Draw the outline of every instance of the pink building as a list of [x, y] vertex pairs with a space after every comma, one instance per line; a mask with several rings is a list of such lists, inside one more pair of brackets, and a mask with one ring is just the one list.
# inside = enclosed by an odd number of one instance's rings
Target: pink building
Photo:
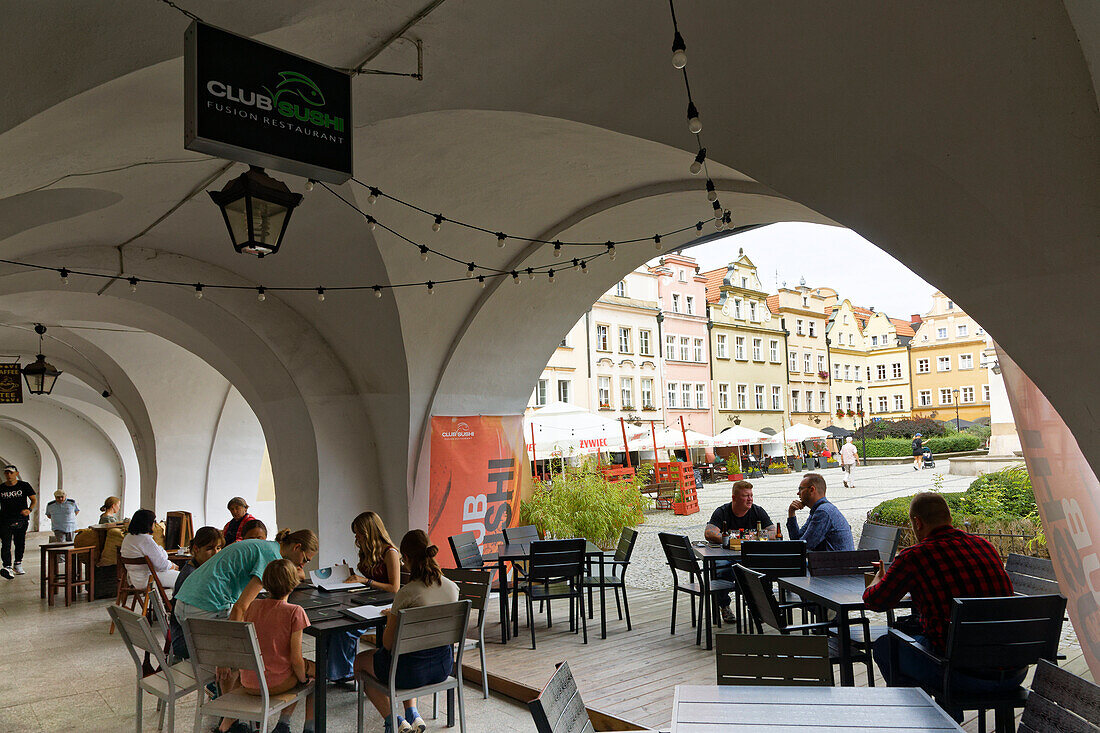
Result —
[[658, 316], [659, 342], [662, 346], [662, 392], [664, 399], [663, 418], [667, 426], [678, 428], [682, 417], [687, 428], [709, 435], [713, 432], [710, 409], [711, 392], [706, 305], [705, 278], [699, 274], [695, 259], [678, 253], [662, 257], [658, 265], [649, 269], [657, 276], [658, 296], [662, 311]]

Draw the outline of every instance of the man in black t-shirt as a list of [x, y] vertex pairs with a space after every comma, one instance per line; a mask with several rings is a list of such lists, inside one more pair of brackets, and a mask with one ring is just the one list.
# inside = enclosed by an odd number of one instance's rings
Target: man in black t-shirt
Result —
[[[753, 486], [750, 482], [742, 480], [732, 484], [732, 501], [715, 509], [705, 529], [704, 536], [709, 542], [725, 544], [725, 538], [741, 530], [755, 530], [758, 525], [763, 529], [770, 528], [773, 524], [765, 510], [761, 507], [753, 503]], [[730, 608], [731, 599], [729, 593], [718, 593], [717, 597], [724, 621], [730, 622], [736, 619]], [[720, 579], [733, 580], [732, 563], [718, 561], [716, 565], [716, 577]]]
[[[0, 553], [3, 566], [0, 570], [0, 576], [10, 579], [13, 574], [25, 574], [21, 564], [24, 552], [25, 538], [31, 513], [36, 506], [37, 498], [35, 490], [27, 483], [20, 480], [17, 468], [13, 465], [8, 465], [3, 468], [4, 481], [0, 485]], [[14, 543], [14, 566], [12, 560], [12, 547]]]

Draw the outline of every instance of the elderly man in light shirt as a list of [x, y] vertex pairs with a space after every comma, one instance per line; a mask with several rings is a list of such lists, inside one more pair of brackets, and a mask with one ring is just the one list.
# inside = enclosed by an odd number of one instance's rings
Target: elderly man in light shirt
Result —
[[852, 476], [853, 467], [859, 463], [859, 458], [857, 450], [852, 438], [848, 437], [840, 452], [840, 462], [842, 470], [844, 473], [844, 486], [854, 488], [854, 480]]

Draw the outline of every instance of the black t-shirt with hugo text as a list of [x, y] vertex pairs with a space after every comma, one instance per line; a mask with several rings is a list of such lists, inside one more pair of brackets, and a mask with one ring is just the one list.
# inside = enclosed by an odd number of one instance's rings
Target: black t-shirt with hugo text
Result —
[[753, 504], [743, 517], [738, 517], [734, 514], [730, 503], [724, 503], [713, 511], [709, 523], [724, 533], [741, 530], [755, 530], [758, 522], [764, 529], [773, 523], [764, 509], [758, 505]]
[[36, 493], [29, 483], [21, 480], [10, 486], [7, 482], [0, 483], [0, 518], [7, 520], [14, 520], [22, 517], [21, 511], [29, 508], [29, 498]]

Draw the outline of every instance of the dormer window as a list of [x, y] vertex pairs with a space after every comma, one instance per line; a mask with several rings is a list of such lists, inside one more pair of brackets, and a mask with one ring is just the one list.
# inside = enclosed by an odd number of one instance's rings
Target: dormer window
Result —
[[621, 297], [626, 297], [626, 288], [625, 281], [620, 281], [616, 286], [616, 296]]
[[686, 282], [686, 272], [683, 270], [679, 270], [679, 281], [682, 282]]
[[747, 277], [742, 277], [741, 280], [741, 287], [747, 289], [747, 281], [748, 283]]

